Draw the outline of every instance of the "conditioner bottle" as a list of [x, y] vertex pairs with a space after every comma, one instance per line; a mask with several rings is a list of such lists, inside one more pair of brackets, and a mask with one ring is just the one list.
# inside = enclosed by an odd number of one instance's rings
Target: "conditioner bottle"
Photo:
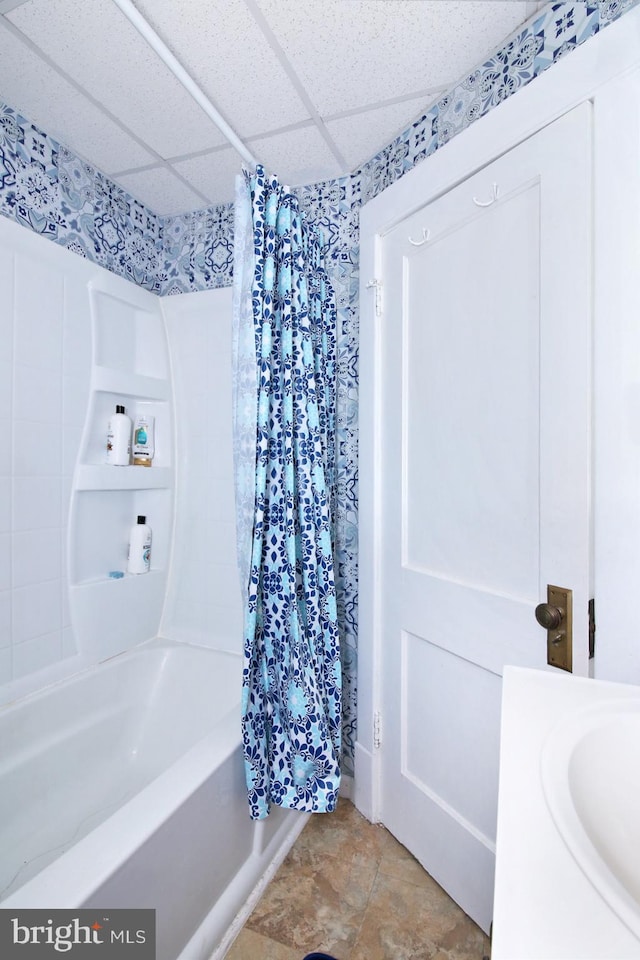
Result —
[[137, 523], [132, 527], [129, 544], [128, 563], [127, 569], [129, 574], [140, 574], [148, 572], [150, 568], [150, 559], [152, 536], [151, 528], [147, 525], [145, 516], [139, 515], [137, 518]]
[[133, 436], [133, 445], [132, 449], [134, 465], [151, 466], [154, 454], [154, 417], [147, 415], [138, 415], [135, 420]]

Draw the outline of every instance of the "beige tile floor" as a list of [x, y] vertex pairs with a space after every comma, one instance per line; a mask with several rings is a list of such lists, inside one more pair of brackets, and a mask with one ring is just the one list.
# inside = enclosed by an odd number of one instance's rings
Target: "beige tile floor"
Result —
[[488, 938], [444, 892], [411, 855], [382, 827], [369, 824], [349, 801], [341, 801], [335, 814], [312, 816], [227, 954], [225, 960], [299, 960], [314, 950], [328, 953], [340, 960], [480, 960], [490, 952]]

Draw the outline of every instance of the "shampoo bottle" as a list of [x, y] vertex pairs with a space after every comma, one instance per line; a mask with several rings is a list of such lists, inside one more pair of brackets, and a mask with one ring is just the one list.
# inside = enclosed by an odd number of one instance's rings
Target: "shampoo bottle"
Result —
[[148, 572], [150, 568], [150, 559], [152, 536], [151, 528], [147, 525], [145, 516], [139, 515], [137, 518], [137, 523], [132, 527], [129, 544], [128, 563], [127, 569], [129, 574], [140, 574]]
[[123, 405], [117, 404], [115, 413], [110, 417], [107, 430], [106, 459], [107, 464], [116, 465], [129, 465], [131, 453], [131, 438], [132, 426], [131, 419], [127, 416]]

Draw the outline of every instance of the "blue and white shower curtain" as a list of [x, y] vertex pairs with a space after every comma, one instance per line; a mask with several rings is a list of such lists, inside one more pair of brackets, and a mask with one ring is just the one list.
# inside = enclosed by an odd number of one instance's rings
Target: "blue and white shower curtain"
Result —
[[340, 780], [341, 722], [341, 671], [333, 555], [334, 546], [336, 319], [335, 298], [324, 269], [320, 236], [304, 222], [296, 196], [258, 166], [255, 174], [240, 181], [237, 192], [234, 273], [234, 403], [239, 565], [245, 594], [242, 729], [249, 807], [253, 819], [265, 818], [272, 804], [308, 812], [328, 812], [335, 808]]

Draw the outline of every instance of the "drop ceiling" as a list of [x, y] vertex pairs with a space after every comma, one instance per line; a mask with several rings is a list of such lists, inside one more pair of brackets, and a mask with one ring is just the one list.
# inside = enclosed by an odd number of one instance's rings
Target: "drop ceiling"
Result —
[[[343, 176], [358, 167], [402, 131], [441, 94], [482, 61], [544, 3], [521, 0], [134, 0], [134, 4], [257, 159], [291, 186]], [[112, 0], [0, 0], [0, 99], [117, 182], [159, 215], [174, 215], [230, 201], [241, 158]]]

